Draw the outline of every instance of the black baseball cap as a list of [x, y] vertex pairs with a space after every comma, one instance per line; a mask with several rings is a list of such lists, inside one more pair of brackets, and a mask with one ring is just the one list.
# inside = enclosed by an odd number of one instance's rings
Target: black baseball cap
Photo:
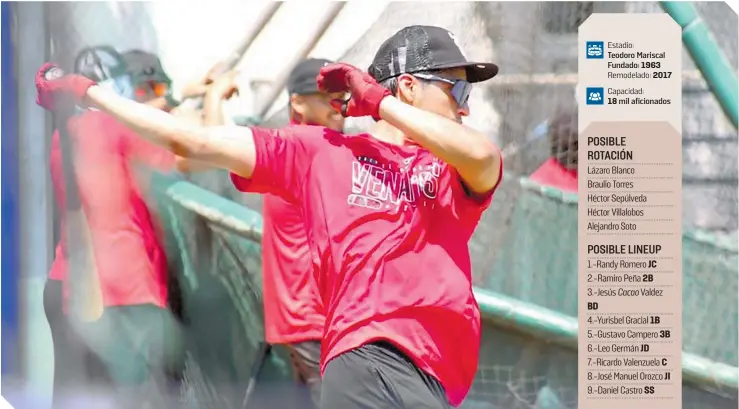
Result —
[[290, 95], [295, 94], [303, 95], [320, 93], [316, 79], [322, 67], [327, 64], [332, 63], [332, 61], [326, 59], [312, 58], [304, 60], [297, 64], [290, 74], [288, 78], [286, 86], [287, 90]]
[[492, 63], [480, 63], [467, 61], [455, 40], [454, 34], [441, 27], [414, 25], [403, 28], [383, 43], [380, 47], [368, 69], [368, 73], [379, 82], [407, 73], [410, 74], [418, 72], [457, 68], [465, 68], [468, 82], [473, 83], [487, 80], [495, 76], [498, 72], [498, 66]]
[[140, 84], [146, 82], [167, 83], [171, 83], [171, 80], [164, 70], [159, 57], [152, 53], [140, 50], [130, 50], [121, 54], [126, 64], [128, 72], [131, 76], [134, 84]]

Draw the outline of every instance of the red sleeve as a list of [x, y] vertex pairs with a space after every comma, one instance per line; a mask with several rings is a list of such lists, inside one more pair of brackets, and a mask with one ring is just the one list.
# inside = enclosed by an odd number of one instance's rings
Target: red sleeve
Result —
[[232, 173], [231, 178], [233, 184], [241, 192], [267, 193], [277, 195], [288, 201], [296, 201], [301, 197], [308, 168], [327, 131], [325, 128], [312, 126], [292, 126], [287, 128], [277, 129], [251, 128], [256, 152], [256, 162], [252, 177], [248, 179]]
[[462, 191], [463, 198], [462, 201], [476, 210], [480, 214], [486, 210], [490, 205], [496, 191], [503, 179], [504, 172], [503, 169], [503, 160], [502, 155], [500, 155], [499, 172], [499, 178], [495, 184], [488, 192], [480, 194], [476, 194], [465, 187], [464, 182], [458, 177]]

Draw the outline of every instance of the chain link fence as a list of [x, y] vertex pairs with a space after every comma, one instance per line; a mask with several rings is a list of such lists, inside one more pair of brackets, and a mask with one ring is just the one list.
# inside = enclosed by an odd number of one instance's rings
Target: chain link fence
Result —
[[[162, 194], [159, 201], [161, 212], [167, 215], [168, 230], [174, 234], [175, 250], [170, 253], [182, 260], [186, 286], [185, 308], [189, 329], [188, 342], [186, 400], [197, 407], [216, 407], [235, 408], [243, 392], [258, 344], [262, 337], [259, 250], [261, 220], [256, 213], [191, 184], [176, 181], [159, 190]], [[514, 326], [502, 326], [487, 315], [484, 319], [481, 353], [477, 375], [463, 409], [556, 409], [577, 407], [577, 366], [576, 335], [568, 343], [551, 336], [532, 334]], [[693, 382], [683, 388], [683, 407], [693, 409], [729, 409], [737, 405], [736, 388], [727, 388], [709, 383]], [[576, 301], [545, 290], [531, 282], [533, 293], [525, 293], [519, 281], [518, 286], [502, 284], [498, 288], [519, 290], [524, 302], [543, 304], [550, 310], [536, 310], [538, 320], [561, 320], [553, 310], [570, 310]], [[734, 347], [724, 339], [713, 341], [704, 335], [686, 331], [685, 349], [723, 362], [732, 359]], [[565, 207], [574, 205], [573, 200], [556, 192], [536, 190], [537, 186], [524, 186], [546, 200], [558, 200]], [[719, 380], [719, 367], [736, 371], [735, 367], [712, 363], [705, 368], [704, 377]], [[285, 376], [285, 362], [277, 358], [272, 362], [272, 375]], [[205, 226], [208, 237], [194, 239], [190, 231], [199, 224]], [[217, 324], [213, 324], [214, 310], [230, 312]], [[714, 331], [716, 322], [709, 322], [700, 332]], [[223, 336], [225, 325], [229, 325], [227, 333], [234, 337]], [[203, 351], [220, 351], [210, 355], [203, 355]], [[687, 252], [696, 251], [686, 242]], [[516, 314], [514, 306], [505, 315]], [[222, 289], [215, 292], [214, 285]]]
[[[478, 86], [471, 102], [472, 112], [467, 123], [487, 132], [503, 149], [507, 176], [490, 209], [484, 216], [470, 244], [476, 285], [496, 291], [573, 316], [577, 316], [577, 231], [576, 200], [563, 194], [520, 182], [517, 178], [531, 174], [551, 153], [547, 132], [548, 122], [564, 109], [576, 108], [575, 91], [577, 84], [577, 27], [592, 13], [653, 13], [662, 11], [657, 2], [481, 2], [477, 3], [436, 3], [420, 9], [413, 3], [392, 3], [358, 44], [345, 55], [344, 60], [362, 67], [368, 66], [379, 44], [398, 29], [408, 24], [435, 24], [451, 29], [471, 60], [493, 59], [502, 69], [497, 78]], [[686, 51], [683, 56], [684, 112], [684, 223], [687, 233], [684, 239], [684, 350], [735, 366], [737, 362], [737, 252], [735, 242], [737, 223], [737, 133], [725, 116]], [[737, 15], [723, 2], [700, 2], [696, 5], [733, 67], [737, 67]], [[286, 117], [284, 110], [269, 122], [275, 126], [284, 124]], [[355, 131], [366, 129], [367, 122], [355, 121], [348, 126]], [[249, 198], [249, 206], [258, 199]]]
[[[547, 136], [548, 122], [563, 109], [576, 109], [577, 63], [577, 28], [591, 13], [645, 13], [662, 12], [657, 2], [425, 2], [421, 8], [418, 3], [394, 2], [342, 60], [366, 68], [380, 43], [401, 27], [412, 24], [440, 25], [454, 32], [470, 60], [493, 60], [502, 68], [498, 77], [477, 87], [471, 98], [472, 112], [466, 123], [487, 133], [504, 151], [506, 178], [470, 243], [476, 285], [571, 316], [577, 315], [576, 198], [519, 180], [535, 171], [552, 153]], [[737, 215], [737, 132], [726, 119], [687, 53], [683, 56], [684, 222], [686, 230], [684, 257], [684, 350], [720, 363], [737, 366]], [[184, 395], [195, 394], [191, 402], [235, 402], [240, 391], [219, 391], [208, 385], [243, 378], [249, 363], [241, 357], [252, 356], [260, 338], [261, 311], [259, 247], [213, 226], [191, 212], [175, 211], [170, 204], [170, 227], [178, 237], [171, 237], [186, 263], [181, 266], [189, 283], [190, 311], [198, 311], [189, 336], [188, 379], [193, 380]], [[485, 408], [576, 408], [576, 352], [508, 331], [486, 327], [479, 373], [466, 406]], [[138, 2], [112, 8], [102, 3], [48, 2], [45, 25], [50, 41], [50, 57], [70, 70], [73, 59], [82, 47], [105, 44], [124, 50], [134, 48], [171, 52], [156, 42], [159, 34], [151, 19], [152, 8]], [[697, 7], [733, 67], [737, 69], [737, 15], [723, 2], [696, 2]], [[214, 171], [189, 177], [198, 185], [259, 212], [261, 198], [236, 192], [224, 172]], [[685, 389], [685, 408], [736, 408], [736, 396]], [[221, 298], [230, 300], [225, 308], [231, 315], [216, 323], [211, 318]], [[265, 121], [265, 126], [281, 126], [287, 122], [285, 109]], [[350, 132], [363, 131], [369, 124], [362, 119], [348, 122]], [[209, 339], [220, 330], [224, 344]]]
[[[487, 133], [505, 150], [507, 175], [529, 175], [550, 155], [545, 124], [562, 109], [577, 108], [574, 93], [577, 80], [577, 26], [593, 12], [616, 12], [639, 13], [662, 11], [656, 2], [484, 2], [476, 3], [438, 2], [421, 8], [409, 3], [392, 3], [362, 39], [341, 59], [362, 67], [368, 66], [379, 44], [397, 29], [409, 24], [437, 24], [453, 31], [470, 59], [493, 60], [501, 66], [499, 77], [477, 87], [471, 101], [472, 113], [466, 123]], [[686, 51], [684, 58], [684, 218], [686, 226], [732, 234], [737, 230], [737, 142], [736, 131], [727, 121]], [[155, 9], [142, 3], [129, 3], [114, 7], [99, 3], [66, 2], [48, 4], [46, 28], [51, 38], [51, 58], [71, 68], [71, 59], [85, 46], [108, 44], [122, 50], [137, 48], [172, 53], [161, 43], [151, 15]], [[724, 2], [697, 2], [696, 6], [721, 46], [733, 67], [737, 68], [737, 16]], [[196, 176], [196, 181], [222, 195], [237, 198], [236, 193], [218, 173]], [[286, 110], [281, 110], [266, 122], [270, 127], [286, 124]], [[354, 132], [366, 129], [367, 121], [349, 121], [348, 128]], [[478, 235], [488, 236], [482, 229]]]

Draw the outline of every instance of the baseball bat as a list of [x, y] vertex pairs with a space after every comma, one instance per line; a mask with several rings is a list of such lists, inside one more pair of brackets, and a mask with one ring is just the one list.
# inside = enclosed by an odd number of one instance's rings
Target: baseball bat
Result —
[[282, 1], [269, 2], [270, 3], [262, 12], [256, 22], [250, 27], [250, 31], [246, 33], [242, 40], [228, 57], [223, 60], [221, 70], [218, 70], [217, 75], [221, 75], [233, 69], [243, 57], [260, 32], [264, 29], [267, 24], [276, 13], [282, 5]]
[[518, 141], [514, 141], [510, 143], [501, 150], [501, 154], [506, 158], [516, 155], [524, 149], [547, 136], [549, 121], [544, 121], [535, 127], [529, 135], [522, 140]]
[[[282, 1], [271, 1], [262, 12], [256, 22], [250, 26], [250, 30], [246, 33], [240, 42], [226, 58], [222, 60], [220, 65], [212, 74], [217, 77], [226, 73], [234, 68], [243, 57], [247, 51], [259, 34], [269, 22], [276, 13], [283, 3]], [[187, 108], [199, 107], [202, 103], [202, 97], [195, 99], [190, 99], [183, 101]]]
[[257, 349], [255, 360], [253, 364], [242, 405], [242, 409], [248, 409], [248, 404], [255, 388], [260, 374], [270, 354], [272, 346], [265, 341], [261, 341]]
[[301, 61], [307, 57], [334, 21], [338, 15], [347, 3], [345, 2], [333, 2], [321, 20], [318, 21], [312, 33], [307, 37], [308, 39], [301, 47], [290, 62], [283, 69], [278, 75], [273, 83], [269, 93], [256, 113], [258, 119], [264, 118], [268, 114], [270, 109], [275, 102], [282, 91], [288, 79], [291, 72]]

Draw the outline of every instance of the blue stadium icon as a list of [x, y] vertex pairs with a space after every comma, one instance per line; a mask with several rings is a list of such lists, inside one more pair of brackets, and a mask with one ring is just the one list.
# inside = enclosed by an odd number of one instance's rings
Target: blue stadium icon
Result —
[[604, 59], [604, 41], [586, 41], [586, 59]]
[[604, 105], [604, 87], [586, 87], [586, 105]]

